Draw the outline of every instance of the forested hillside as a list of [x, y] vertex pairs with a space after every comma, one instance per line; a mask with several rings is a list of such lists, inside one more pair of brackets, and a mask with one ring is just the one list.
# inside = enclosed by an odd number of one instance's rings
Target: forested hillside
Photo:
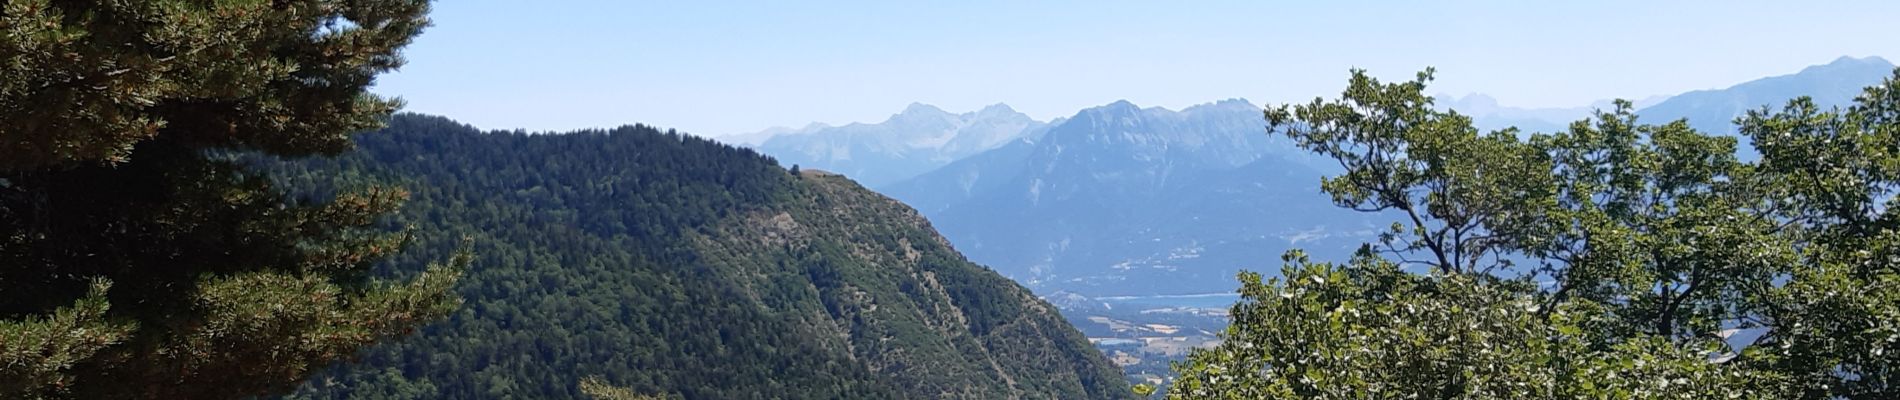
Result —
[[1127, 398], [1121, 375], [1049, 306], [1013, 282], [963, 259], [913, 210], [837, 176], [811, 170], [791, 175], [768, 157], [714, 142], [646, 127], [536, 135], [514, 132], [482, 132], [440, 117], [401, 115], [385, 129], [357, 137], [358, 151], [333, 159], [267, 164], [283, 181], [317, 196], [362, 180], [396, 183], [412, 191], [411, 201], [388, 224], [413, 227], [412, 246], [386, 265], [409, 266], [469, 247], [474, 257], [458, 290], [467, 303], [459, 312], [405, 340], [368, 350], [357, 364], [340, 366], [310, 382], [292, 398], [571, 398], [579, 396], [578, 381], [590, 375], [640, 394], [695, 398]]

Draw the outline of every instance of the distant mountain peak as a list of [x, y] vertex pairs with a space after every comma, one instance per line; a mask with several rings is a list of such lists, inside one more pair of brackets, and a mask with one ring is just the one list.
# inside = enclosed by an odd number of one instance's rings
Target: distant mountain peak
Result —
[[1139, 112], [1142, 108], [1127, 100], [1123, 99], [1107, 104], [1087, 109], [1081, 114], [1125, 115], [1131, 115]]
[[1002, 113], [1017, 113], [1011, 106], [1001, 102], [984, 107], [978, 111], [979, 114]]
[[1228, 98], [1209, 103], [1198, 104], [1187, 107], [1182, 110], [1184, 112], [1190, 112], [1205, 109], [1237, 109], [1242, 108], [1255, 109], [1260, 107], [1244, 98]]
[[1246, 105], [1251, 106], [1254, 104], [1246, 98], [1237, 97], [1233, 98], [1223, 99], [1215, 102], [1212, 104], [1219, 105]]
[[996, 103], [973, 112], [962, 114], [966, 119], [977, 120], [1020, 121], [1024, 121], [1033, 122], [1035, 119], [1014, 109], [1005, 103]]
[[930, 104], [914, 102], [884, 121], [873, 123], [853, 123], [842, 126], [806, 130], [794, 135], [778, 135], [762, 140], [756, 148], [788, 165], [822, 168], [848, 176], [866, 185], [878, 186], [914, 176], [967, 156], [1006, 144], [1019, 137], [1038, 135], [1047, 125], [1000, 103], [975, 111], [952, 113]]
[[918, 102], [912, 102], [898, 115], [949, 115], [949, 113], [935, 106]]
[[1796, 97], [1810, 97], [1819, 108], [1849, 106], [1865, 86], [1876, 84], [1891, 76], [1894, 65], [1885, 59], [1873, 56], [1858, 58], [1844, 55], [1826, 64], [1809, 66], [1793, 74], [1772, 76], [1744, 82], [1723, 88], [1692, 91], [1678, 95], [1639, 110], [1638, 113], [1648, 119], [1663, 121], [1686, 119], [1690, 125], [1704, 132], [1731, 134], [1736, 132], [1733, 122], [1737, 116], [1757, 107], [1778, 107]]
[[1501, 105], [1494, 97], [1481, 93], [1472, 92], [1461, 96], [1456, 96], [1448, 94], [1441, 94], [1433, 97], [1440, 107], [1441, 106], [1457, 109], [1461, 111], [1470, 112], [1466, 109], [1476, 108], [1491, 109], [1499, 108]]
[[1126, 121], [1138, 120], [1144, 118], [1143, 109], [1127, 100], [1118, 100], [1111, 103], [1085, 109], [1074, 115], [1074, 122], [1086, 124], [1122, 123], [1130, 123]]
[[1893, 65], [1887, 60], [1878, 56], [1871, 56], [1858, 58], [1844, 55], [1829, 63], [1832, 64], [1862, 64], [1885, 65]]
[[1848, 56], [1842, 56], [1826, 64], [1809, 66], [1800, 71], [1800, 74], [1821, 73], [1828, 71], [1848, 69], [1876, 68], [1881, 69], [1893, 69], [1895, 66], [1887, 60], [1878, 56], [1871, 56], [1859, 58]]

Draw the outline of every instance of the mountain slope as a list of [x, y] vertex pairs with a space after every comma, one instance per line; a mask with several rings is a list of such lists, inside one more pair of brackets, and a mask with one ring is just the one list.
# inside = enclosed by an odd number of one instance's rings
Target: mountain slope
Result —
[[[1018, 141], [879, 189], [924, 211], [967, 256], [1044, 292], [1063, 290], [1089, 296], [1171, 294], [1230, 291], [1233, 269], [1272, 270], [1283, 250], [1300, 247], [1322, 258], [1342, 258], [1359, 243], [1373, 239], [1379, 228], [1369, 222], [1393, 219], [1337, 209], [1317, 187], [1319, 177], [1338, 167], [1265, 132], [1259, 108], [1242, 101], [1226, 101], [1177, 111], [1142, 109], [1124, 101], [1087, 110], [1051, 127], [1039, 139]], [[1730, 119], [1742, 111], [1808, 94], [1823, 106], [1846, 104], [1861, 88], [1890, 74], [1893, 66], [1880, 58], [1844, 58], [1791, 75], [1761, 79], [1721, 90], [1694, 92], [1660, 100], [1639, 112], [1647, 122], [1685, 118], [1707, 131], [1728, 132]], [[1514, 109], [1479, 95], [1461, 97], [1443, 96], [1443, 106], [1475, 117], [1489, 129], [1515, 124], [1532, 131], [1554, 131], [1606, 104], [1566, 109]]]
[[978, 111], [954, 115], [933, 106], [915, 103], [881, 123], [869, 124], [857, 123], [836, 127], [817, 124], [796, 130], [773, 130], [771, 135], [756, 147], [762, 152], [774, 156], [787, 166], [798, 165], [842, 173], [868, 186], [877, 187], [921, 174], [967, 156], [998, 147], [1018, 138], [1037, 136], [1048, 124], [1037, 121], [1002, 104], [993, 105]]
[[543, 135], [480, 131], [439, 118], [404, 114], [380, 132], [359, 136], [359, 150], [344, 157], [277, 166], [284, 179], [315, 187], [330, 185], [321, 177], [362, 175], [404, 180], [415, 196], [395, 224], [416, 226], [416, 244], [397, 259], [452, 253], [469, 236], [476, 259], [463, 281], [464, 310], [402, 342], [383, 345], [362, 355], [362, 361], [315, 379], [293, 398], [575, 398], [580, 378], [595, 375], [639, 393], [706, 398], [1123, 398], [1128, 392], [1120, 374], [1046, 303], [992, 271], [964, 260], [915, 211], [835, 175], [814, 171], [793, 177], [763, 155], [701, 139], [642, 127]]
[[1763, 78], [1720, 89], [1694, 91], [1681, 94], [1640, 110], [1638, 114], [1647, 121], [1658, 122], [1686, 119], [1691, 126], [1706, 132], [1732, 134], [1736, 132], [1732, 120], [1748, 111], [1764, 107], [1778, 109], [1791, 99], [1802, 96], [1812, 97], [1816, 105], [1823, 108], [1848, 105], [1865, 87], [1876, 84], [1893, 73], [1895, 65], [1879, 57], [1856, 58], [1842, 57], [1827, 64], [1808, 67], [1794, 74]]
[[1264, 269], [1294, 244], [1330, 249], [1346, 245], [1310, 241], [1342, 238], [1345, 231], [1360, 231], [1360, 216], [1334, 208], [1317, 189], [1321, 164], [1283, 139], [1266, 133], [1259, 108], [1243, 100], [1230, 100], [1174, 111], [1158, 108], [1143, 109], [1125, 101], [1085, 110], [1055, 126], [1037, 140], [1014, 143], [887, 188], [885, 192], [923, 210], [965, 254], [1041, 291], [1066, 290], [1091, 296], [1230, 291], [1232, 274], [1239, 268]]
[[932, 214], [968, 199], [976, 194], [988, 192], [1016, 177], [1020, 168], [1037, 146], [1037, 139], [1022, 138], [997, 148], [961, 159], [919, 176], [888, 185], [880, 191], [900, 196], [906, 204], [927, 214]]
[[[1632, 99], [1646, 121], [1659, 122], [1684, 119], [1699, 130], [1716, 133], [1734, 133], [1733, 119], [1748, 111], [1765, 106], [1778, 109], [1791, 99], [1810, 95], [1821, 108], [1847, 105], [1864, 87], [1875, 84], [1890, 75], [1895, 66], [1885, 59], [1878, 57], [1855, 58], [1841, 57], [1827, 64], [1810, 66], [1797, 73], [1754, 80], [1719, 89], [1692, 91], [1673, 96], [1654, 96], [1639, 100]], [[1455, 110], [1472, 118], [1479, 129], [1492, 130], [1515, 126], [1524, 132], [1548, 132], [1567, 129], [1569, 123], [1592, 116], [1595, 110], [1610, 110], [1614, 105], [1607, 100], [1595, 102], [1588, 106], [1565, 108], [1517, 108], [1500, 105], [1496, 100], [1483, 94], [1472, 93], [1461, 97], [1442, 94], [1436, 96], [1438, 108]]]

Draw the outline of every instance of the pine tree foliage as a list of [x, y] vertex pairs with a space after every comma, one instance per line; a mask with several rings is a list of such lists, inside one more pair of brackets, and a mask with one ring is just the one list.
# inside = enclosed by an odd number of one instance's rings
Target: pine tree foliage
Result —
[[369, 267], [404, 246], [407, 236], [380, 223], [408, 195], [401, 189], [367, 187], [318, 197], [294, 198], [232, 156], [241, 153], [288, 157], [335, 154], [351, 148], [351, 133], [374, 127], [398, 105], [365, 92], [375, 76], [400, 65], [398, 51], [426, 26], [427, 1], [126, 1], [28, 0], [6, 2], [0, 18], [0, 133], [0, 398], [236, 398], [281, 392], [368, 344], [404, 334], [452, 310], [456, 259], [427, 268], [411, 263], [405, 280], [372, 279]]
[[333, 154], [350, 148], [347, 134], [374, 127], [378, 118], [394, 110], [399, 103], [364, 92], [376, 75], [401, 65], [399, 51], [428, 24], [426, 0], [152, 1], [24, 0], [6, 2], [0, 22], [0, 55], [9, 61], [0, 65], [0, 113], [7, 118], [0, 134], [8, 140], [0, 149], [0, 168], [15, 170], [96, 161], [121, 162], [130, 158], [137, 144], [157, 137], [197, 147], [238, 147], [285, 155]]

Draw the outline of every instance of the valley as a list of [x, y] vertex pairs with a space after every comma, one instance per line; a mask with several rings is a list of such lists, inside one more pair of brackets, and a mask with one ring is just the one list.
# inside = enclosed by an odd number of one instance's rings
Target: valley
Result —
[[[920, 171], [907, 176], [880, 175], [873, 188], [918, 209], [962, 254], [1028, 287], [1059, 308], [1066, 319], [1125, 372], [1131, 382], [1155, 382], [1167, 376], [1169, 362], [1181, 360], [1187, 349], [1215, 345], [1228, 321], [1226, 310], [1236, 299], [1234, 275], [1244, 270], [1271, 274], [1279, 270], [1281, 253], [1298, 248], [1318, 259], [1345, 259], [1363, 243], [1376, 241], [1383, 228], [1378, 221], [1395, 221], [1399, 216], [1356, 212], [1336, 207], [1319, 188], [1320, 177], [1337, 173], [1337, 167], [1266, 131], [1259, 120], [1261, 106], [1238, 98], [1172, 110], [1118, 101], [1043, 123], [1027, 123], [1014, 133], [983, 131], [978, 152], [961, 146], [962, 158], [886, 159], [882, 171]], [[1739, 104], [1772, 104], [1803, 93], [1814, 93], [1818, 105], [1848, 104], [1858, 88], [1876, 82], [1895, 66], [1882, 58], [1842, 58], [1788, 75], [1771, 77], [1717, 89], [1643, 99], [1644, 121], [1685, 120], [1697, 128], [1732, 135], [1725, 122], [1748, 110]], [[1480, 94], [1447, 99], [1445, 108], [1474, 111], [1474, 123], [1487, 130], [1516, 126], [1537, 131], [1556, 130], [1608, 104], [1562, 109], [1518, 109], [1502, 106]], [[891, 139], [873, 139], [865, 134], [809, 128], [767, 139], [762, 151], [818, 168], [864, 168], [861, 161], [814, 158], [802, 149], [875, 147]], [[852, 126], [854, 131], [917, 136], [902, 124], [927, 116], [947, 121], [998, 114], [999, 106], [957, 115], [914, 104], [881, 124]], [[957, 125], [942, 122], [923, 132], [945, 141]], [[933, 151], [924, 145], [906, 150], [912, 153]]]
[[1170, 369], [1172, 363], [1182, 361], [1192, 349], [1212, 347], [1220, 342], [1218, 335], [1228, 324], [1228, 307], [1239, 298], [1231, 293], [1222, 293], [1182, 296], [1159, 296], [1092, 298], [1063, 292], [1043, 297], [1059, 308], [1066, 319], [1086, 336], [1091, 344], [1108, 356], [1110, 361], [1121, 367], [1129, 382], [1165, 385], [1173, 375]]

